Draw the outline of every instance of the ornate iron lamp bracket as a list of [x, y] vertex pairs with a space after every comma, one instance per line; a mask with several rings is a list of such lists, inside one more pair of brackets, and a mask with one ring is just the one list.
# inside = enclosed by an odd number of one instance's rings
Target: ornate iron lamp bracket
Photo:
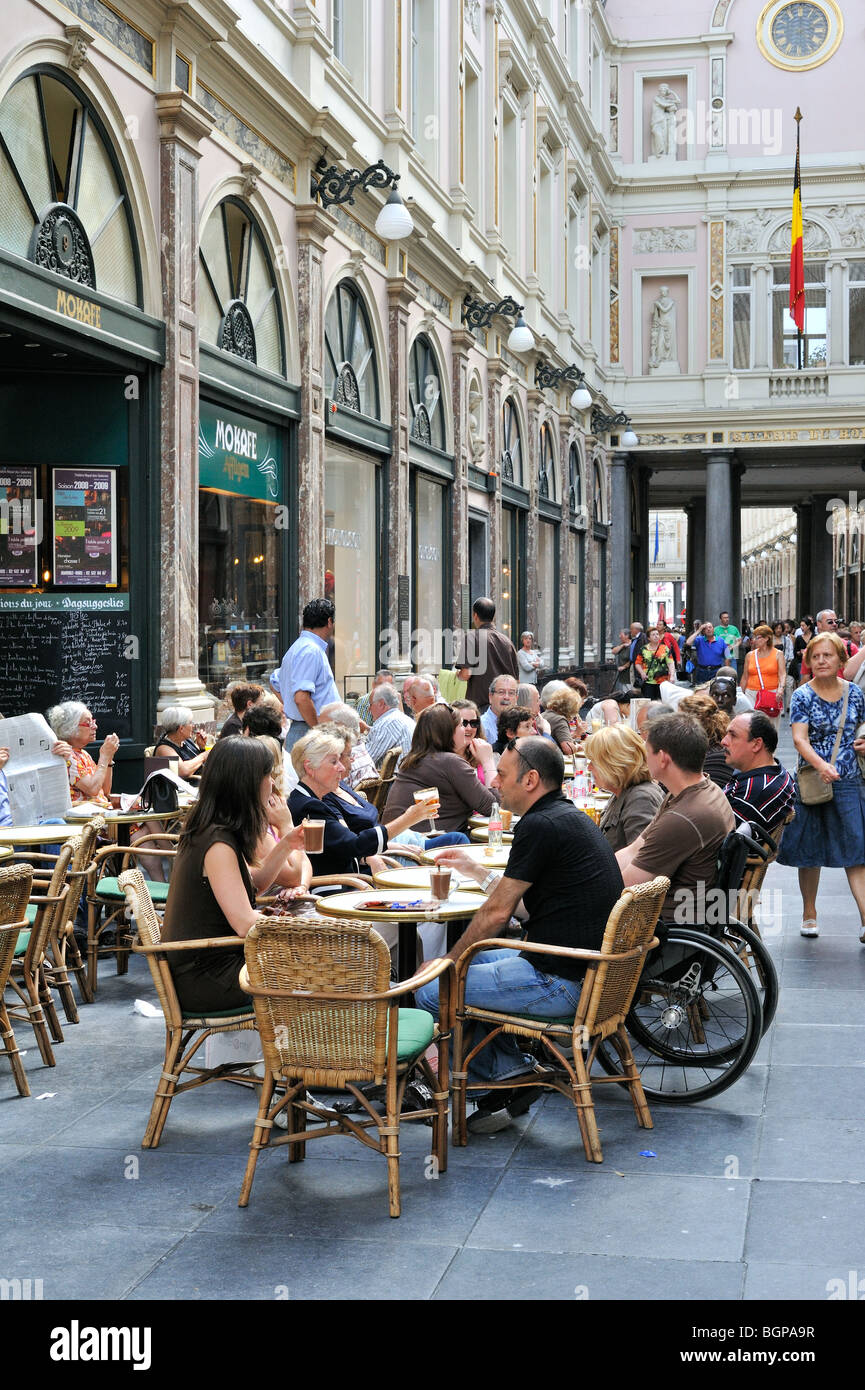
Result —
[[326, 208], [332, 204], [354, 203], [354, 193], [360, 188], [395, 188], [401, 176], [394, 172], [381, 160], [361, 171], [357, 169], [340, 170], [336, 165], [328, 165], [326, 157], [323, 153], [315, 165], [315, 173], [311, 182], [311, 196], [318, 199], [322, 206]]

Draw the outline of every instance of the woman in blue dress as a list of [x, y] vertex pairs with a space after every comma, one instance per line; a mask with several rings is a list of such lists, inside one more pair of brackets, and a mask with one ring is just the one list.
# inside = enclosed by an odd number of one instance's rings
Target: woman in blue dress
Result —
[[[865, 945], [865, 787], [856, 756], [865, 751], [865, 739], [856, 739], [856, 729], [865, 718], [865, 697], [857, 685], [846, 683], [839, 675], [848, 657], [844, 644], [834, 633], [821, 633], [812, 638], [805, 652], [805, 661], [813, 676], [793, 694], [790, 717], [794, 744], [799, 754], [799, 768], [807, 764], [817, 769], [823, 781], [832, 784], [833, 799], [820, 805], [804, 805], [797, 794], [794, 822], [786, 830], [778, 858], [780, 863], [797, 867], [803, 903], [802, 936], [817, 937], [819, 930], [815, 907], [821, 867], [843, 867], [858, 908], [862, 926], [860, 940]], [[836, 759], [831, 760], [848, 688], [847, 706]]]

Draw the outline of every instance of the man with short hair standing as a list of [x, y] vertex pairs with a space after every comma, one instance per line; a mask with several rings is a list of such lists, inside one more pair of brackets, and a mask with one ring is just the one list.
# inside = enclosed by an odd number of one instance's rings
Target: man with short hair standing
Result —
[[339, 695], [327, 656], [328, 643], [333, 636], [335, 623], [335, 609], [332, 600], [321, 598], [308, 602], [303, 612], [303, 630], [284, 656], [276, 679], [286, 715], [291, 721], [285, 737], [285, 748], [289, 749], [318, 723], [318, 713], [325, 706], [339, 701]]
[[455, 659], [459, 679], [467, 682], [466, 698], [470, 700], [481, 710], [488, 705], [490, 688], [499, 675], [511, 676], [516, 684], [519, 680], [519, 668], [516, 650], [511, 640], [494, 626], [495, 605], [489, 597], [481, 597], [475, 600], [472, 610], [472, 630], [466, 633]]
[[[590, 819], [579, 812], [563, 794], [564, 760], [555, 744], [537, 736], [520, 738], [502, 754], [493, 786], [499, 790], [503, 806], [519, 815], [507, 865], [501, 878], [460, 848], [443, 851], [436, 860], [481, 883], [489, 895], [449, 954], [456, 961], [473, 943], [499, 936], [522, 901], [526, 915], [526, 940], [546, 945], [599, 950], [608, 918], [622, 890], [622, 878], [609, 844]], [[550, 1018], [574, 1015], [586, 966], [577, 959], [501, 949], [477, 953], [467, 973], [466, 1004]], [[533, 1059], [523, 1054], [517, 1040], [502, 1034], [469, 1064], [469, 1079], [474, 1083], [496, 1082], [533, 1072]], [[537, 1098], [541, 1088], [499, 1088], [484, 1095], [467, 1125], [472, 1132], [491, 1133], [505, 1127]], [[417, 990], [417, 1005], [438, 1014], [438, 981]]]
[[719, 614], [720, 622], [714, 626], [714, 637], [719, 638], [725, 643], [727, 659], [731, 665], [736, 665], [738, 658], [739, 647], [741, 640], [741, 634], [738, 628], [730, 623], [730, 614], [725, 610]]
[[795, 788], [789, 773], [775, 760], [778, 738], [773, 722], [759, 711], [734, 716], [721, 742], [733, 774], [732, 779], [723, 789], [738, 824], [747, 822], [768, 833], [772, 833], [786, 818], [795, 803]]
[[491, 745], [498, 740], [498, 716], [502, 711], [515, 705], [518, 687], [517, 681], [509, 676], [497, 676], [489, 687], [489, 707], [481, 717], [481, 724], [483, 735]]

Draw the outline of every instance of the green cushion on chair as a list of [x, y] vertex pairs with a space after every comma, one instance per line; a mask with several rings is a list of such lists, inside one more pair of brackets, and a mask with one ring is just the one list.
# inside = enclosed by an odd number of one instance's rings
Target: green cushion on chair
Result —
[[36, 915], [38, 909], [38, 905], [34, 903], [29, 903], [25, 909], [25, 918], [31, 925], [34, 923]]
[[417, 1009], [398, 1009], [398, 1029], [397, 1058], [399, 1062], [403, 1062], [424, 1051], [433, 1041], [435, 1023], [432, 1015], [425, 1010]]
[[25, 953], [32, 933], [28, 930], [23, 930], [18, 935], [16, 945], [14, 952], [14, 957], [20, 957]]
[[251, 1012], [251, 1002], [248, 1004], [236, 1009], [221, 1011], [208, 1010], [204, 1012], [200, 1011], [182, 1011], [182, 1019], [195, 1019], [205, 1017], [209, 1019], [225, 1019], [248, 1016]]
[[[118, 878], [108, 876], [99, 880], [96, 890], [97, 897], [113, 899], [122, 901], [125, 895], [119, 884]], [[169, 884], [145, 880], [146, 887], [153, 903], [164, 904], [167, 899]]]

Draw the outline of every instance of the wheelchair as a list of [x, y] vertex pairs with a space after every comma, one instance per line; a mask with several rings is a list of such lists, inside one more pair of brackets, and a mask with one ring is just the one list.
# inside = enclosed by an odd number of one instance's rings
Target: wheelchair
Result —
[[[646, 1096], [650, 1103], [690, 1104], [716, 1096], [735, 1083], [748, 1068], [778, 1005], [778, 976], [771, 956], [751, 922], [753, 898], [778, 847], [773, 837], [746, 823], [728, 834], [719, 849], [715, 887], [705, 894], [705, 910], [695, 925], [659, 922], [657, 933], [661, 942], [648, 959], [626, 1023]], [[597, 1053], [599, 1063], [610, 1076], [622, 1072], [615, 1050], [602, 1042]]]

